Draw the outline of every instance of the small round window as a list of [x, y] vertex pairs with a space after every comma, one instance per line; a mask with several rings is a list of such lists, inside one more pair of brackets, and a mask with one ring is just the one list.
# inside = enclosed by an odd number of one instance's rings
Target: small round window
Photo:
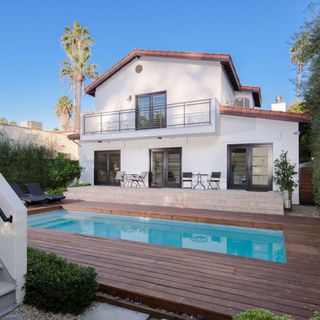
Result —
[[141, 73], [143, 69], [142, 65], [138, 64], [140, 65], [137, 65], [135, 69], [136, 73]]

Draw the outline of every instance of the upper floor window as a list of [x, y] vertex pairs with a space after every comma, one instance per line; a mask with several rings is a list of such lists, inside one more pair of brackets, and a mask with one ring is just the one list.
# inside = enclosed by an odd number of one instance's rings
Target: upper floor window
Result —
[[140, 95], [136, 97], [136, 129], [139, 130], [143, 129], [162, 128], [166, 127], [166, 92], [162, 92], [158, 93], [155, 93]]
[[246, 108], [250, 108], [250, 102], [248, 98], [242, 97], [240, 97], [235, 99], [235, 106], [237, 107]]

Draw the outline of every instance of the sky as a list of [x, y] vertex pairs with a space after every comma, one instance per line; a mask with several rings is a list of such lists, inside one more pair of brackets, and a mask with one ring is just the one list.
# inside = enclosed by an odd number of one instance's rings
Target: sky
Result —
[[[230, 53], [235, 64], [242, 85], [256, 85], [262, 88], [263, 107], [268, 109], [278, 94], [288, 103], [294, 102], [294, 87], [290, 81], [295, 75], [295, 68], [290, 63], [289, 49], [291, 37], [303, 25], [309, 0], [156, 0], [112, 0], [0, 0], [0, 117], [19, 123], [24, 120], [42, 121], [45, 129], [50, 130], [60, 125], [54, 109], [58, 98], [64, 95], [72, 96], [67, 84], [60, 79], [59, 72], [65, 54], [59, 40], [64, 31], [64, 26], [71, 26], [74, 21], [78, 21], [89, 29], [91, 36], [95, 41], [90, 62], [98, 64], [100, 75], [127, 54], [134, 48], [219, 53]], [[82, 103], [82, 111], [94, 109], [94, 98], [84, 95]]]

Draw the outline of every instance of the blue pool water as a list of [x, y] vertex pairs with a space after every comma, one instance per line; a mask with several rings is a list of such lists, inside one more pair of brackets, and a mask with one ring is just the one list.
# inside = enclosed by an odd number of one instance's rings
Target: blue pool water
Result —
[[284, 240], [282, 231], [274, 230], [221, 225], [191, 222], [136, 217], [73, 211], [59, 210], [46, 213], [33, 215], [28, 217], [28, 227], [40, 228], [64, 232], [82, 234], [108, 238], [112, 238], [133, 241], [137, 241], [151, 244], [221, 253], [282, 263], [286, 263]]

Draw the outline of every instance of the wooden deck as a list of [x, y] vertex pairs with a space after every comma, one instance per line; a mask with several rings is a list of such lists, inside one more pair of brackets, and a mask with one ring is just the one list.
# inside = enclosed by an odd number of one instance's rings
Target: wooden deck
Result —
[[278, 314], [291, 314], [296, 319], [308, 319], [315, 310], [320, 310], [320, 219], [232, 213], [222, 212], [212, 212], [205, 210], [188, 210], [167, 208], [130, 206], [84, 202], [65, 204], [69, 209], [96, 210], [120, 214], [143, 215], [164, 218], [245, 225], [283, 229], [285, 237], [287, 264], [281, 264], [221, 254], [151, 245], [129, 241], [101, 238], [72, 234], [63, 234], [49, 230], [29, 229], [28, 236], [28, 245], [55, 253], [71, 260], [95, 267], [98, 273], [98, 279], [102, 289], [114, 294], [131, 297], [162, 308], [203, 315], [207, 319], [228, 319], [239, 311], [254, 307], [267, 308]]

